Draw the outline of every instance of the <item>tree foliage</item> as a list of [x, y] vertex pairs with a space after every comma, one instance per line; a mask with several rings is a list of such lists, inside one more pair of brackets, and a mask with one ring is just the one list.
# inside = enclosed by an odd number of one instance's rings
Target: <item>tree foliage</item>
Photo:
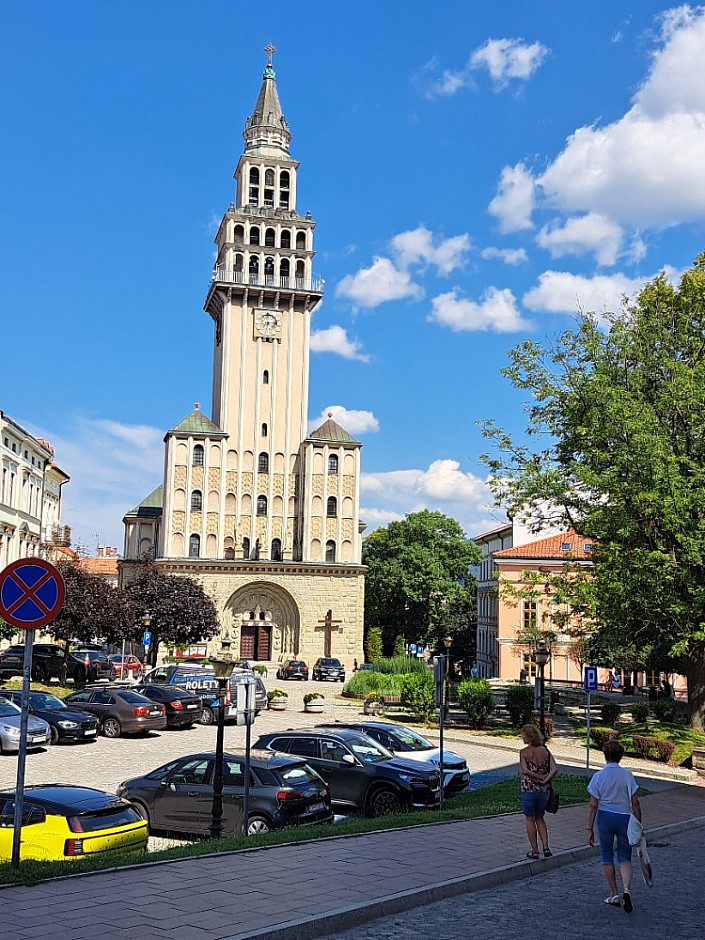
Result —
[[457, 699], [460, 706], [467, 714], [470, 727], [479, 728], [485, 724], [494, 711], [495, 705], [491, 686], [487, 679], [466, 679], [459, 684], [457, 691]]
[[433, 676], [428, 670], [423, 673], [410, 673], [403, 676], [401, 683], [401, 691], [400, 695], [401, 703], [420, 719], [427, 723], [436, 707], [435, 702], [435, 686]]
[[595, 621], [595, 645], [623, 656], [633, 655], [636, 664], [658, 660], [662, 669], [684, 664], [688, 680], [691, 714], [696, 725], [705, 726], [705, 394], [705, 255], [701, 255], [675, 288], [662, 274], [644, 287], [635, 302], [600, 324], [594, 316], [584, 316], [576, 329], [563, 334], [545, 348], [528, 341], [513, 349], [510, 366], [504, 372], [518, 389], [528, 394], [526, 443], [517, 443], [489, 421], [483, 428], [498, 450], [486, 460], [494, 472], [494, 492], [510, 511], [526, 513], [539, 521], [565, 521], [593, 545], [592, 588], [584, 594], [585, 613]]
[[410, 642], [436, 643], [449, 630], [449, 613], [465, 605], [465, 610], [472, 609], [475, 581], [469, 571], [471, 565], [479, 562], [479, 550], [467, 538], [458, 522], [440, 513], [424, 510], [406, 516], [405, 520], [392, 522], [385, 528], [374, 531], [363, 543], [363, 562], [369, 569], [366, 578], [365, 619], [366, 629], [381, 628], [385, 653], [392, 653], [396, 635], [402, 635]]

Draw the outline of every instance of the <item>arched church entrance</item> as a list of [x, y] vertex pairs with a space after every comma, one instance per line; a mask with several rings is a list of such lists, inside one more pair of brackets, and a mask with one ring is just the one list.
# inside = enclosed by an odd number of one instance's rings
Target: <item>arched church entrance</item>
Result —
[[300, 642], [300, 620], [298, 608], [292, 596], [284, 589], [277, 585], [264, 582], [257, 582], [238, 589], [226, 603], [226, 614], [232, 618], [230, 632], [233, 638], [233, 646], [242, 659], [261, 661], [278, 660], [287, 654], [297, 655]]

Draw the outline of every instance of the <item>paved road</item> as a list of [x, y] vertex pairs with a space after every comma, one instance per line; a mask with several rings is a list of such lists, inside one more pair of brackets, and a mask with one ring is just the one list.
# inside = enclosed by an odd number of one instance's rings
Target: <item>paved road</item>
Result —
[[327, 936], [324, 940], [359, 940], [362, 936], [381, 940], [418, 940], [423, 937], [438, 940], [456, 940], [475, 937], [481, 940], [505, 940], [509, 937], [519, 937], [523, 940], [548, 940], [557, 936], [569, 940], [586, 940], [631, 937], [640, 940], [665, 940], [668, 936], [684, 940], [701, 940], [705, 933], [705, 907], [702, 901], [703, 853], [703, 829], [695, 829], [658, 841], [650, 849], [654, 870], [654, 886], [648, 890], [637, 875], [633, 893], [635, 911], [630, 915], [602, 903], [607, 891], [597, 861], [579, 863], [510, 885], [465, 895], [366, 923], [360, 926]]

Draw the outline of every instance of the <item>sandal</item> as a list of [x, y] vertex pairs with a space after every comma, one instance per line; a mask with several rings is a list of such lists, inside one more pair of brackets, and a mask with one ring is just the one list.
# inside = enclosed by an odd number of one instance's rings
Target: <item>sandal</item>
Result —
[[526, 858], [529, 859], [534, 860], [538, 860], [540, 856], [538, 852], [530, 852], [526, 853]]
[[630, 892], [624, 892], [623, 897], [623, 904], [624, 910], [626, 914], [632, 913], [633, 909], [633, 905]]
[[543, 850], [543, 854], [545, 858], [552, 857], [553, 853], [548, 847]]
[[604, 899], [604, 903], [608, 905], [615, 906], [621, 906], [621, 899], [619, 895], [614, 895]]

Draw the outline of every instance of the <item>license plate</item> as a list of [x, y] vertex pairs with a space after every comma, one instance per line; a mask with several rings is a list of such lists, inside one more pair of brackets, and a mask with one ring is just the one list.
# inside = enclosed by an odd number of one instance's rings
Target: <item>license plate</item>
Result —
[[150, 717], [158, 717], [162, 714], [160, 711], [156, 710], [154, 711], [150, 711]]
[[196, 709], [200, 707], [202, 707], [197, 704], [189, 704], [185, 707], [187, 707], [187, 709]]
[[83, 732], [84, 736], [93, 736], [97, 734], [97, 730], [95, 729], [88, 729]]
[[308, 808], [308, 812], [313, 813], [323, 811], [325, 808], [325, 804], [322, 802], [316, 802], [318, 803], [311, 804]]

